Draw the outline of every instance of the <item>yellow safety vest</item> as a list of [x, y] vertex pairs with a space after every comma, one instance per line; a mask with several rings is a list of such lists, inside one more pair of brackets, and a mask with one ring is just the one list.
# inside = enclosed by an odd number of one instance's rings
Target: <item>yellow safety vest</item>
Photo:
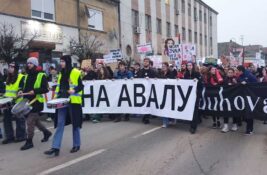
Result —
[[[43, 76], [46, 76], [45, 73], [38, 73], [37, 77], [34, 84], [34, 89], [39, 89], [41, 86]], [[45, 102], [45, 99], [42, 94], [37, 94], [36, 97], [38, 102], [43, 103]], [[25, 80], [24, 87], [25, 87], [28, 76], [29, 75], [26, 75]]]
[[[5, 92], [4, 96], [6, 97], [10, 97], [15, 99], [17, 96], [17, 94], [19, 90], [19, 86], [21, 81], [24, 76], [25, 75], [19, 74], [18, 75], [16, 82], [12, 84], [6, 85]], [[20, 102], [23, 98], [21, 96], [19, 99], [18, 97], [15, 101], [16, 103]]]
[[[81, 75], [81, 71], [77, 70], [79, 69], [73, 68], [70, 74], [69, 87], [70, 89], [68, 90], [74, 90], [74, 88], [78, 86], [78, 81]], [[70, 103], [73, 104], [82, 104], [82, 92], [84, 91], [80, 91], [77, 93], [71, 94], [70, 97]], [[57, 88], [56, 86], [55, 95], [54, 99], [55, 97], [56, 99], [60, 90], [60, 81], [62, 77], [62, 75], [60, 72], [58, 79]]]

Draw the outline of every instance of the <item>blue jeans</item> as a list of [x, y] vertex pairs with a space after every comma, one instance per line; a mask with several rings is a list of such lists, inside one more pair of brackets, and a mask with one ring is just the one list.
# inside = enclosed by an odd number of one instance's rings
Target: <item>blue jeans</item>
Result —
[[168, 126], [169, 124], [169, 118], [162, 118], [163, 122], [163, 126], [164, 125]]
[[8, 139], [15, 139], [15, 136], [16, 136], [17, 140], [18, 139], [22, 139], [26, 138], [26, 127], [25, 120], [24, 116], [21, 116], [15, 117], [16, 125], [16, 135], [15, 134], [14, 136], [14, 131], [12, 123], [12, 119], [11, 109], [7, 109], [5, 110], [4, 111], [4, 117], [3, 122], [4, 126], [5, 138]]
[[[66, 116], [69, 109], [69, 107], [65, 107], [65, 108], [58, 109], [57, 124], [56, 132], [55, 133], [53, 139], [52, 148], [60, 149], [63, 135], [65, 124]], [[78, 127], [74, 128], [72, 128], [73, 136], [73, 147], [81, 146], [79, 145], [81, 144], [80, 137], [80, 128]]]

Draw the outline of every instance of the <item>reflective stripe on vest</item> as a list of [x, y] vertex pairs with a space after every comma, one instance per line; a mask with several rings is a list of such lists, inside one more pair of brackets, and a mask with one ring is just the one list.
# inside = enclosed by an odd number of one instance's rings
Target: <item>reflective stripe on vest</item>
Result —
[[[41, 86], [43, 76], [45, 76], [45, 74], [43, 73], [38, 73], [37, 77], [34, 84], [34, 89], [39, 89]], [[36, 97], [38, 101], [38, 102], [43, 103], [45, 102], [45, 99], [42, 94], [37, 94]], [[29, 75], [26, 75], [24, 87], [25, 87], [28, 76]]]
[[[25, 75], [19, 74], [18, 75], [16, 82], [13, 84], [6, 85], [6, 90], [4, 96], [7, 97], [16, 98], [17, 96], [18, 91], [19, 89], [19, 85], [21, 81], [24, 76]], [[21, 98], [17, 98], [15, 102], [17, 103], [21, 101], [23, 99]]]
[[[78, 86], [78, 83], [81, 73], [78, 69], [74, 68], [74, 70], [73, 68], [70, 74], [69, 86], [69, 90], [74, 90], [74, 88]], [[79, 92], [74, 94], [71, 94], [70, 97], [70, 103], [73, 104], [82, 104], [82, 91]], [[60, 90], [60, 81], [62, 77], [62, 75], [60, 72], [58, 79], [57, 88], [56, 86], [55, 95], [56, 93], [55, 98], [57, 98], [57, 96]]]

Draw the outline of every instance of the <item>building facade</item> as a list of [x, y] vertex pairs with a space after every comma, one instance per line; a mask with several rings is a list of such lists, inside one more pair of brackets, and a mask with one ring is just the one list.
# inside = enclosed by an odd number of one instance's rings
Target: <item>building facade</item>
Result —
[[182, 43], [191, 43], [196, 45], [197, 49], [197, 58], [200, 58], [208, 56], [218, 57], [217, 40], [217, 17], [218, 13], [206, 4], [200, 0], [125, 0], [120, 2], [121, 39], [122, 50], [125, 57], [132, 57], [136, 58], [140, 57], [136, 52], [136, 45], [148, 43], [152, 43], [153, 55], [161, 55], [163, 42], [167, 38], [179, 37]]
[[85, 39], [85, 35], [90, 36], [89, 38], [88, 45], [90, 45], [96, 37], [98, 41], [103, 43], [100, 50], [103, 54], [108, 53], [110, 49], [119, 48], [119, 21], [118, 10], [119, 4], [117, 0], [39, 0], [26, 0], [20, 1], [0, 0], [1, 7], [0, 8], [0, 23], [14, 26], [15, 33], [19, 35], [25, 34], [25, 39], [30, 39], [34, 36], [36, 36], [30, 44], [29, 53], [34, 52], [34, 55], [39, 57], [42, 63], [55, 58], [59, 58], [61, 55], [70, 53], [71, 46], [70, 41], [74, 41], [78, 42]]

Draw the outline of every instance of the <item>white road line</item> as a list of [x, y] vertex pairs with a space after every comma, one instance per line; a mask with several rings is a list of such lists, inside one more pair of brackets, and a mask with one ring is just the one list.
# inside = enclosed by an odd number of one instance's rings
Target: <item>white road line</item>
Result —
[[154, 128], [150, 130], [146, 131], [139, 135], [134, 136], [133, 138], [138, 138], [138, 137], [146, 135], [153, 132], [162, 128], [163, 127], [157, 127], [155, 128]]
[[70, 166], [79, 162], [87, 159], [102, 153], [106, 151], [106, 149], [101, 149], [85, 155], [78, 158], [62, 164], [57, 166], [44, 171], [36, 175], [47, 175], [51, 173], [59, 170]]

